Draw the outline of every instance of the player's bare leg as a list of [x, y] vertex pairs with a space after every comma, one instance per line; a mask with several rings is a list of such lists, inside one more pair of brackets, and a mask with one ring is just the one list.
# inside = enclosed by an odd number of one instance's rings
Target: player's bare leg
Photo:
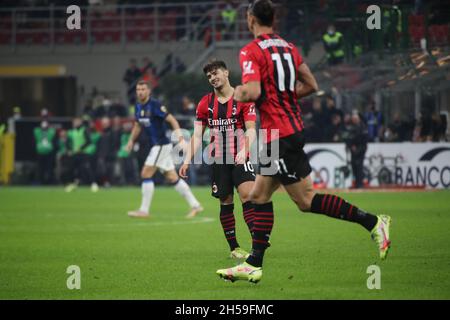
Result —
[[142, 183], [141, 187], [142, 193], [142, 198], [141, 205], [139, 209], [135, 211], [129, 211], [127, 216], [138, 218], [145, 218], [149, 217], [149, 210], [151, 203], [154, 191], [154, 183], [152, 178], [154, 175], [157, 169], [155, 166], [149, 166], [145, 165], [141, 172]]
[[237, 188], [237, 189], [242, 205], [244, 219], [248, 227], [250, 233], [251, 235], [253, 230], [254, 212], [254, 205], [250, 200], [250, 194], [252, 189], [254, 185], [254, 181], [248, 181], [241, 183]]
[[170, 170], [163, 173], [167, 181], [174, 186], [175, 190], [187, 201], [190, 206], [190, 211], [186, 217], [191, 218], [195, 217], [199, 213], [205, 209], [200, 205], [200, 204], [193, 194], [188, 184], [182, 179], [181, 180], [175, 170]]
[[317, 194], [313, 189], [311, 177], [309, 176], [296, 183], [284, 187], [291, 198], [296, 204], [299, 209], [304, 212], [310, 212], [324, 214], [330, 217], [357, 223], [367, 229], [371, 234], [372, 239], [376, 242], [379, 248], [380, 259], [385, 259], [389, 250], [391, 242], [389, 238], [389, 230], [391, 219], [389, 216], [382, 215], [378, 216], [365, 212], [341, 198], [335, 195], [329, 194]]

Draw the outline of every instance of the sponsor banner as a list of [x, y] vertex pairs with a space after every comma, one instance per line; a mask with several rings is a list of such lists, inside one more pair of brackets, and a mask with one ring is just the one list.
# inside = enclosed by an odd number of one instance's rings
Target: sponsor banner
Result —
[[[424, 186], [428, 188], [450, 188], [450, 143], [370, 143], [364, 159], [364, 175], [366, 184], [370, 186], [396, 186], [405, 187]], [[347, 188], [352, 186], [352, 174], [350, 162], [350, 154], [342, 143], [334, 144], [307, 144], [304, 149], [308, 155], [313, 170], [312, 177], [316, 183], [322, 182], [329, 188]]]

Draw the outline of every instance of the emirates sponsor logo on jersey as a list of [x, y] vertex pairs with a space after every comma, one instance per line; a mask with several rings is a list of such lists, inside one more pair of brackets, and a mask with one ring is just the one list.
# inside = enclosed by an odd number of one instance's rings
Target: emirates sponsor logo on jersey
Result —
[[208, 119], [209, 126], [211, 127], [215, 127], [214, 129], [222, 132], [225, 131], [235, 130], [234, 129], [236, 122], [237, 124], [237, 119], [231, 118], [224, 119], [220, 118], [218, 119]]
[[291, 48], [291, 47], [285, 40], [281, 39], [268, 39], [258, 43], [258, 44], [263, 50], [268, 48], [269, 47], [287, 47]]

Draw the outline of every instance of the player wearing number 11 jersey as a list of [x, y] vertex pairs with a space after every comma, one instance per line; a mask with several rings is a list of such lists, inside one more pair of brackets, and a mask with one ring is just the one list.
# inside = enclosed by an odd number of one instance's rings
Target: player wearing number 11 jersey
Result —
[[[271, 198], [274, 191], [282, 184], [292, 200], [301, 211], [316, 213], [343, 220], [358, 223], [371, 233], [378, 246], [381, 259], [386, 257], [390, 244], [389, 235], [390, 217], [383, 215], [378, 216], [365, 212], [336, 195], [328, 194], [318, 194], [313, 190], [310, 176], [311, 168], [307, 157], [303, 149], [304, 145], [303, 124], [300, 107], [297, 100], [318, 90], [318, 86], [314, 77], [294, 45], [284, 40], [273, 31], [274, 7], [270, 0], [255, 0], [250, 2], [247, 14], [248, 27], [256, 38], [241, 50], [240, 57], [243, 85], [235, 88], [234, 98], [238, 101], [245, 102], [255, 101], [260, 113], [261, 127], [268, 130], [263, 155], [278, 154], [277, 158], [273, 156], [269, 163], [259, 163], [260, 172], [257, 176], [250, 197], [255, 206], [253, 226], [252, 251], [246, 262], [232, 268], [216, 270], [219, 276], [228, 280], [246, 280], [257, 283], [262, 277], [262, 267], [264, 254], [269, 242], [274, 220], [274, 212]], [[274, 172], [267, 170], [273, 163], [278, 170]], [[278, 130], [278, 135], [272, 135], [271, 129]], [[279, 150], [272, 150], [272, 146], [279, 145]], [[346, 239], [338, 239], [343, 245]], [[278, 144], [270, 143], [277, 140]]]
[[211, 140], [208, 152], [208, 157], [212, 171], [211, 187], [213, 196], [220, 200], [220, 219], [225, 236], [230, 248], [232, 258], [246, 259], [249, 254], [240, 247], [236, 237], [233, 197], [234, 186], [237, 190], [242, 204], [244, 219], [251, 234], [253, 219], [253, 205], [249, 200], [249, 194], [254, 184], [255, 176], [252, 165], [249, 159], [249, 149], [256, 136], [255, 129], [256, 116], [254, 103], [244, 103], [238, 102], [233, 99], [234, 88], [230, 85], [228, 78], [229, 74], [226, 65], [223, 61], [213, 60], [205, 66], [203, 70], [214, 91], [202, 98], [197, 107], [197, 119], [195, 123], [194, 132], [191, 142], [191, 147], [182, 166], [179, 171], [180, 177], [186, 177], [188, 167], [192, 158], [197, 152], [201, 144], [204, 131], [208, 127]]

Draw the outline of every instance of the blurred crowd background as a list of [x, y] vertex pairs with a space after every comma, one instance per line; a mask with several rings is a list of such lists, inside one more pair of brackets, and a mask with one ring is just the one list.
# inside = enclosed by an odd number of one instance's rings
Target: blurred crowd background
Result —
[[[13, 171], [4, 181], [21, 184], [65, 184], [77, 178], [86, 183], [96, 183], [102, 186], [138, 184], [140, 169], [150, 146], [144, 137], [140, 137], [137, 147], [129, 155], [123, 148], [132, 127], [136, 83], [142, 78], [151, 84], [154, 96], [163, 101], [185, 129], [192, 130], [196, 106], [200, 98], [211, 90], [200, 68], [210, 58], [224, 59], [230, 68], [232, 85], [239, 85], [238, 51], [251, 39], [245, 20], [246, 1], [184, 1], [90, 0], [78, 1], [82, 15], [81, 30], [66, 30], [67, 8], [72, 2], [64, 0], [34, 0], [4, 1], [0, 4], [0, 136], [13, 135]], [[356, 139], [366, 142], [430, 142], [449, 141], [448, 114], [450, 110], [450, 70], [449, 1], [376, 1], [381, 11], [381, 30], [368, 30], [366, 26], [366, 8], [374, 1], [275, 1], [278, 5], [276, 28], [281, 35], [296, 44], [317, 78], [321, 89], [317, 94], [301, 101], [307, 141], [318, 143], [345, 143], [349, 145]], [[207, 168], [198, 165], [190, 178], [195, 185], [207, 183]], [[0, 147], [4, 156], [9, 149]], [[363, 132], [365, 136], [355, 136], [356, 132]]]

